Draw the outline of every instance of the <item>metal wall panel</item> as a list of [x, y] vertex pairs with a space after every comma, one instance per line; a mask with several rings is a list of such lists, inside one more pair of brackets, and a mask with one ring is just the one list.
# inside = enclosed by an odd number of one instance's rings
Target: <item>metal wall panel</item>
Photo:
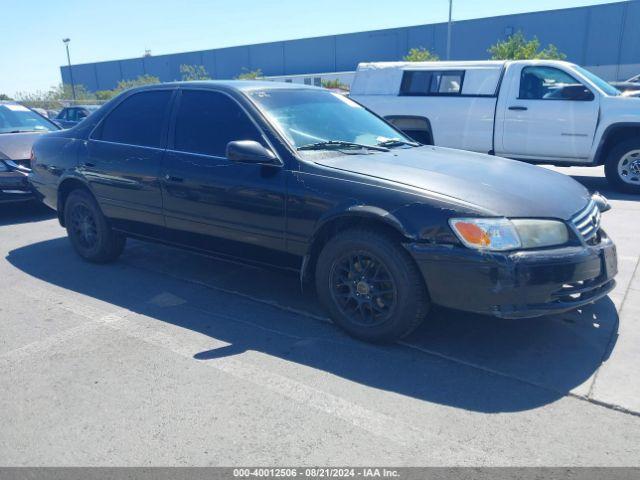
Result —
[[[218, 79], [235, 78], [244, 71], [260, 68], [265, 75], [285, 75], [354, 70], [359, 62], [400, 60], [411, 47], [426, 47], [444, 59], [446, 55], [447, 23], [433, 24], [235, 47], [100, 63], [73, 66], [74, 80], [90, 90], [112, 88], [122, 79], [130, 79], [145, 73], [159, 77], [163, 82], [180, 79], [179, 65], [184, 64], [204, 65], [211, 76]], [[553, 42], [572, 61], [588, 66], [594, 66], [609, 77], [627, 76], [640, 62], [640, 0], [633, 0], [604, 5], [511, 15], [455, 22], [452, 31], [452, 60], [485, 59], [489, 57], [487, 50], [491, 45], [521, 29], [527, 37], [537, 36], [543, 46]], [[63, 82], [69, 83], [68, 67], [61, 67]]]
[[248, 47], [249, 62], [248, 69], [253, 70], [259, 69], [266, 75], [280, 75], [284, 74], [284, 47], [283, 42], [276, 42], [278, 43], [273, 43], [253, 45]]
[[284, 42], [284, 74], [298, 74], [328, 72], [337, 71], [335, 52], [335, 36], [321, 37], [297, 40], [293, 40]]
[[123, 79], [134, 79], [145, 74], [144, 60], [141, 58], [137, 59], [133, 59], [125, 60], [120, 61], [120, 71], [121, 69]]

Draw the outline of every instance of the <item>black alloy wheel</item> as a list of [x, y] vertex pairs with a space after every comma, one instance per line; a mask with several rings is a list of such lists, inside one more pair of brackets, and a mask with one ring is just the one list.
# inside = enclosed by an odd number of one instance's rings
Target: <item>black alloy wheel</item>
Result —
[[113, 261], [119, 257], [125, 247], [126, 239], [123, 235], [112, 230], [106, 218], [94, 198], [87, 190], [78, 189], [71, 192], [66, 200], [64, 210], [65, 224], [70, 241], [76, 252], [84, 259], [96, 263], [105, 263]]
[[315, 266], [316, 286], [320, 300], [329, 312], [333, 321], [353, 336], [362, 340], [374, 342], [392, 342], [409, 334], [426, 318], [430, 303], [427, 289], [422, 276], [415, 262], [394, 236], [372, 228], [353, 228], [340, 233], [328, 241], [320, 253]]
[[348, 317], [352, 323], [366, 327], [376, 326], [388, 321], [396, 306], [397, 300], [397, 288], [393, 278], [383, 263], [372, 255], [364, 251], [347, 253], [333, 265], [330, 283], [332, 297], [344, 315]]

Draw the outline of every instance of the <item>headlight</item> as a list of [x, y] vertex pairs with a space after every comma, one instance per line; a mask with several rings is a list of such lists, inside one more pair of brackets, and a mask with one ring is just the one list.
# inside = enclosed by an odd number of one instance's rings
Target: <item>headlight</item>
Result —
[[7, 165], [1, 160], [0, 161], [0, 172], [4, 172], [9, 171], [9, 169]]
[[509, 220], [502, 218], [462, 218], [458, 219], [451, 219], [450, 224], [453, 230], [466, 247], [477, 249], [486, 250], [501, 251], [515, 249], [521, 246], [520, 240], [514, 226]]
[[522, 248], [529, 248], [544, 247], [565, 244], [569, 238], [567, 227], [563, 222], [550, 220], [520, 219], [510, 220], [515, 226], [521, 241]]
[[455, 234], [465, 246], [475, 249], [493, 251], [503, 251], [521, 248], [537, 248], [563, 244], [567, 242], [569, 237], [568, 230], [563, 222], [551, 220], [520, 219], [510, 220], [503, 218], [459, 218], [450, 220], [449, 222]]

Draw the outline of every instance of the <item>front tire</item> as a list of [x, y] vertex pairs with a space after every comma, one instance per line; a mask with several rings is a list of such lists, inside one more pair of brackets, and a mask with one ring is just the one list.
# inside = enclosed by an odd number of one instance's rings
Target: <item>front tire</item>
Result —
[[381, 232], [371, 229], [352, 229], [337, 235], [328, 242], [320, 253], [316, 267], [316, 286], [320, 300], [328, 310], [333, 321], [354, 337], [371, 342], [392, 342], [409, 334], [423, 321], [428, 311], [430, 302], [421, 274], [408, 253], [393, 239]]
[[114, 261], [119, 257], [125, 247], [126, 237], [112, 230], [94, 198], [87, 192], [83, 190], [74, 190], [69, 195], [66, 201], [64, 210], [65, 224], [70, 241], [75, 250], [83, 259], [95, 263], [106, 263]]
[[636, 139], [632, 139], [621, 142], [613, 147], [609, 153], [605, 165], [605, 174], [608, 181], [615, 189], [621, 192], [629, 193], [640, 194], [640, 140]]

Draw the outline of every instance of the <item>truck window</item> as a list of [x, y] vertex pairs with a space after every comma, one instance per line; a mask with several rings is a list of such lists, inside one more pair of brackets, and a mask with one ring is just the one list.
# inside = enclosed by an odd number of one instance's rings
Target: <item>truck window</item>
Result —
[[461, 94], [464, 77], [464, 71], [404, 71], [403, 76], [400, 94], [410, 96], [427, 96], [450, 95], [459, 95]]
[[580, 82], [567, 73], [559, 69], [552, 67], [540, 66], [524, 67], [521, 72], [519, 94], [519, 99], [528, 100], [568, 100], [578, 101], [593, 100], [594, 97], [592, 92]]

